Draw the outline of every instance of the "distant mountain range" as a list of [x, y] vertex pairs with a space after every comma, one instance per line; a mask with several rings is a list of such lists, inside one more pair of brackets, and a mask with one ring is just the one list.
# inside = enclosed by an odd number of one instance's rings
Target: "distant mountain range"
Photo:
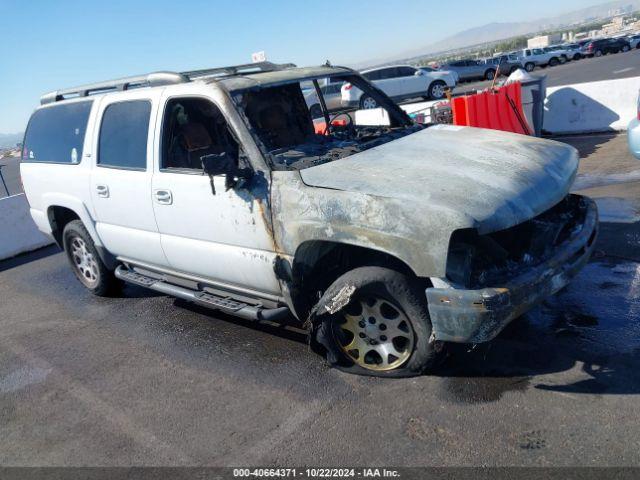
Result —
[[402, 52], [392, 58], [371, 60], [365, 65], [374, 65], [435, 53], [486, 43], [497, 41], [521, 35], [534, 34], [541, 31], [559, 27], [563, 27], [609, 17], [618, 9], [623, 9], [628, 12], [640, 9], [640, 0], [617, 0], [598, 5], [560, 14], [556, 16], [521, 22], [506, 22], [502, 23], [496, 22], [468, 29], [454, 34], [440, 41], [417, 48]]
[[22, 142], [23, 140], [24, 133], [13, 133], [15, 134], [0, 133], [0, 148], [12, 148], [16, 146], [16, 144]]

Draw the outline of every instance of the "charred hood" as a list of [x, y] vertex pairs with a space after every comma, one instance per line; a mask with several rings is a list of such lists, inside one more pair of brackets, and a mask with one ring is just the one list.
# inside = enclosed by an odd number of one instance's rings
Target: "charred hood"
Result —
[[480, 234], [507, 228], [527, 220], [547, 210], [560, 201], [568, 194], [578, 168], [578, 155], [574, 148], [557, 142], [497, 131], [464, 127], [436, 126], [340, 160], [299, 171], [305, 185], [395, 199], [412, 206], [423, 206], [426, 214], [448, 211], [468, 219], [468, 225], [458, 226], [476, 228]]

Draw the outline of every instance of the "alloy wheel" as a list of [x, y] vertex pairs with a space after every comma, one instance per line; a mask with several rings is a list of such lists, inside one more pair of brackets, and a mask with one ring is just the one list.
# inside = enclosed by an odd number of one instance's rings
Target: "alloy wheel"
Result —
[[412, 353], [415, 341], [415, 336], [410, 322], [404, 313], [397, 307], [387, 300], [377, 297], [367, 297], [363, 299], [355, 299], [342, 311], [343, 316], [334, 323], [334, 334], [341, 349], [354, 363], [366, 369], [376, 371], [383, 371], [395, 369], [407, 361]]
[[71, 257], [73, 261], [73, 265], [79, 277], [90, 289], [97, 285], [99, 276], [99, 269], [98, 264], [94, 256], [87, 248], [87, 246], [84, 240], [77, 236], [73, 236], [70, 243], [71, 249]]
[[378, 107], [376, 100], [370, 97], [367, 97], [363, 99], [362, 104], [362, 108], [365, 109], [373, 109]]

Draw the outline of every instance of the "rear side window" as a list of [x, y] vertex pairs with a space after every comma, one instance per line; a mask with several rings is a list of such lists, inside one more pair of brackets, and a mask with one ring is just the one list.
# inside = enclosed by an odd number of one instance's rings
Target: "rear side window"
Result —
[[32, 116], [29, 122], [25, 137], [22, 155], [22, 160], [32, 162], [59, 163], [78, 164], [82, 159], [84, 139], [89, 115], [93, 101], [86, 101], [47, 107], [36, 111]]
[[146, 100], [136, 100], [115, 103], [108, 106], [104, 112], [100, 129], [98, 157], [98, 165], [117, 168], [141, 170], [145, 170], [147, 162], [147, 145], [151, 103]]

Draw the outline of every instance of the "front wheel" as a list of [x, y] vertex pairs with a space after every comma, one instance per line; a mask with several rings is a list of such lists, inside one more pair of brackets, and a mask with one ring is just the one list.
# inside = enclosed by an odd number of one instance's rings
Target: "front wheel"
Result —
[[437, 100], [441, 99], [445, 96], [446, 84], [442, 81], [435, 81], [429, 86], [428, 93], [428, 97], [432, 99]]
[[535, 64], [531, 62], [529, 62], [525, 64], [525, 70], [528, 72], [532, 72], [535, 68]]
[[102, 261], [98, 253], [93, 240], [80, 220], [75, 220], [68, 223], [63, 230], [63, 246], [69, 262], [74, 273], [78, 279], [89, 291], [98, 296], [108, 296], [116, 292], [122, 284], [107, 267]]
[[431, 339], [431, 325], [424, 287], [419, 280], [390, 269], [379, 267], [360, 267], [346, 273], [337, 279], [327, 290], [311, 314], [312, 329], [311, 341], [316, 350], [323, 350], [330, 365], [348, 372], [365, 375], [396, 377], [417, 375], [433, 367], [437, 358], [437, 343]]
[[630, 47], [626, 45], [625, 44], [622, 48], [622, 52], [628, 52], [630, 49]]

